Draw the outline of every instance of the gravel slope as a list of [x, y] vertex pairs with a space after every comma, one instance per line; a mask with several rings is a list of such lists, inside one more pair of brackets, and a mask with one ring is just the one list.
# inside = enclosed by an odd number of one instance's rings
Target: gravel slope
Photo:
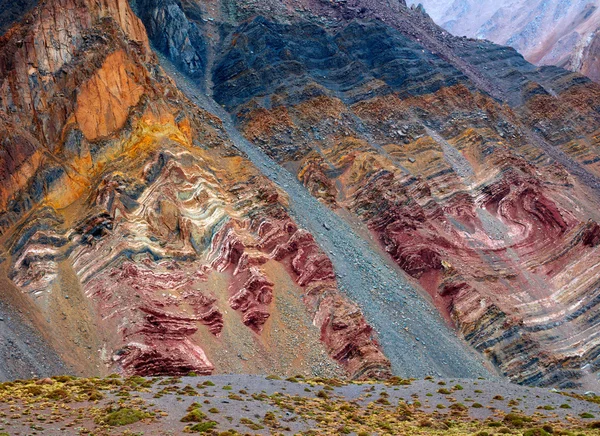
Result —
[[479, 357], [451, 331], [433, 307], [396, 271], [363, 239], [340, 217], [313, 197], [290, 172], [278, 165], [258, 148], [246, 141], [235, 127], [229, 114], [195, 84], [182, 74], [164, 57], [160, 56], [162, 66], [185, 94], [198, 105], [222, 119], [225, 129], [236, 146], [241, 151], [270, 179], [286, 192], [290, 199], [290, 212], [298, 224], [311, 232], [319, 244], [329, 255], [334, 265], [340, 288], [352, 300], [360, 306], [367, 320], [377, 332], [387, 357], [391, 360], [394, 373], [404, 377], [422, 377], [428, 375], [470, 378], [490, 374]]
[[27, 378], [70, 373], [59, 357], [39, 336], [32, 327], [24, 323], [15, 310], [10, 309], [8, 305], [0, 300], [0, 382], [22, 378]]

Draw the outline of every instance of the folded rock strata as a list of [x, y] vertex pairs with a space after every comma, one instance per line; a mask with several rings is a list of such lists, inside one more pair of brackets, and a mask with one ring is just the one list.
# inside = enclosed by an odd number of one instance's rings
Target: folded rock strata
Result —
[[431, 301], [462, 338], [510, 380], [530, 385], [572, 387], [595, 386], [600, 368], [598, 312], [600, 164], [598, 152], [600, 88], [582, 76], [554, 67], [536, 68], [510, 48], [450, 36], [419, 10], [408, 9], [403, 1], [353, 0], [332, 3], [315, 0], [213, 3], [139, 0], [132, 2], [140, 21], [124, 1], [61, 0], [44, 3], [0, 40], [0, 127], [4, 144], [0, 158], [0, 224], [7, 279], [17, 291], [30, 296], [50, 323], [50, 338], [69, 332], [72, 343], [98, 351], [86, 371], [118, 369], [129, 374], [171, 374], [225, 372], [317, 372], [365, 377], [390, 375], [390, 366], [360, 308], [340, 294], [331, 260], [306, 229], [299, 228], [288, 212], [289, 199], [234, 147], [218, 118], [192, 104], [161, 69], [143, 27], [147, 28], [153, 45], [196, 83], [184, 93], [212, 98], [232, 115], [238, 129], [251, 143], [297, 176], [309, 192], [373, 241]]
[[[294, 11], [279, 12], [274, 5], [255, 7], [238, 4], [237, 15], [249, 19], [230, 31], [231, 14], [205, 12], [221, 36], [205, 74], [217, 102], [231, 112], [245, 137], [286, 168], [291, 169], [314, 196], [346, 217], [348, 212], [366, 224], [385, 251], [417, 283], [427, 291], [442, 314], [459, 329], [462, 336], [513, 381], [533, 385], [583, 386], [596, 383], [599, 348], [596, 317], [599, 287], [598, 278], [597, 205], [600, 190], [596, 141], [599, 125], [595, 101], [600, 88], [581, 76], [556, 68], [536, 69], [512, 49], [453, 37], [440, 30], [422, 12], [384, 2], [356, 1], [328, 5], [306, 1]], [[263, 17], [252, 18], [258, 8]]]
[[116, 370], [129, 374], [152, 375], [225, 372], [273, 372], [290, 375], [298, 373], [360, 377], [388, 377], [391, 368], [359, 308], [339, 293], [331, 263], [309, 233], [298, 227], [286, 212], [286, 197], [231, 145], [217, 118], [191, 104], [165, 75], [150, 48], [145, 29], [126, 1], [53, 0], [41, 4], [0, 39], [0, 127], [3, 144], [0, 159], [0, 219], [3, 271], [13, 287], [2, 293], [20, 293], [33, 301], [40, 318], [47, 320], [46, 338], [77, 373], [104, 374]]

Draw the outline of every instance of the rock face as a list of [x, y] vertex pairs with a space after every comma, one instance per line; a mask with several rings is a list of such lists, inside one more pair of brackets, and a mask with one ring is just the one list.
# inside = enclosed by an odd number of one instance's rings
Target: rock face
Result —
[[600, 14], [598, 2], [579, 0], [530, 1], [514, 0], [495, 1], [491, 0], [459, 0], [455, 1], [439, 0], [410, 1], [411, 5], [423, 4], [428, 14], [439, 24], [455, 35], [488, 39], [497, 43], [513, 46], [531, 62], [540, 65], [555, 65], [583, 73], [598, 83], [600, 75], [598, 31], [600, 27]]
[[[345, 373], [355, 377], [386, 377], [391, 371], [368, 318], [339, 289], [332, 250], [325, 252], [316, 241], [331, 228], [300, 228], [297, 215], [318, 213], [289, 207], [297, 194], [285, 181], [273, 185], [273, 169], [263, 165], [264, 175], [239, 149], [245, 139], [299, 179], [307, 191], [370, 243], [368, 258], [379, 252], [430, 301], [410, 300], [435, 309], [466, 343], [454, 357], [474, 366], [466, 344], [483, 355], [498, 372], [516, 382], [535, 386], [595, 386], [600, 368], [599, 322], [600, 226], [599, 86], [582, 76], [556, 67], [536, 68], [511, 48], [450, 36], [419, 9], [409, 9], [403, 1], [355, 0], [342, 1], [187, 2], [142, 0], [131, 3], [140, 20], [125, 1], [52, 0], [42, 4], [0, 40], [1, 220], [4, 273], [13, 293], [25, 295], [49, 322], [48, 340], [68, 362], [87, 372], [117, 371], [142, 375], [226, 372]], [[404, 317], [385, 320], [410, 337], [426, 360], [446, 349], [440, 338], [425, 345]], [[173, 82], [150, 49], [151, 43], [192, 81]], [[217, 103], [224, 121], [191, 102]], [[439, 323], [432, 310], [414, 311], [424, 316], [414, 325]], [[381, 265], [357, 263], [353, 267], [381, 270]], [[69, 339], [63, 349], [56, 342], [63, 334]], [[373, 283], [373, 292], [388, 283]], [[374, 311], [361, 301], [365, 314]]]
[[0, 11], [2, 11], [0, 18], [0, 34], [5, 33], [14, 23], [19, 21], [25, 13], [32, 9], [37, 4], [37, 0], [2, 0], [0, 3]]
[[[596, 241], [599, 158], [594, 144], [600, 122], [594, 101], [600, 89], [584, 78], [557, 68], [536, 69], [513, 50], [490, 43], [454, 38], [437, 28], [423, 12], [381, 2], [355, 1], [329, 7], [306, 1], [293, 18], [265, 5], [261, 17], [249, 20], [230, 31], [230, 9], [205, 13], [221, 36], [211, 57], [214, 65], [198, 83], [212, 82], [215, 100], [233, 114], [244, 136], [287, 169], [291, 169], [315, 197], [344, 216], [353, 217], [366, 224], [383, 249], [416, 282], [426, 290], [441, 313], [459, 329], [461, 335], [512, 380], [525, 384], [570, 386], [595, 384], [599, 347], [595, 338], [598, 286], [598, 246]], [[252, 13], [240, 4], [237, 11], [245, 17]]]
[[[387, 377], [390, 366], [358, 307], [339, 293], [331, 262], [309, 233], [297, 226], [286, 210], [287, 198], [232, 146], [219, 119], [191, 104], [177, 89], [156, 62], [144, 26], [124, 0], [61, 0], [44, 2], [0, 39], [1, 194], [2, 280], [8, 284], [1, 297], [33, 302], [33, 318], [46, 321], [44, 340], [78, 373], [101, 374], [116, 370], [129, 374], [150, 375], [225, 372], [261, 372]], [[168, 39], [180, 50], [178, 34]], [[191, 70], [203, 63], [183, 62]]]

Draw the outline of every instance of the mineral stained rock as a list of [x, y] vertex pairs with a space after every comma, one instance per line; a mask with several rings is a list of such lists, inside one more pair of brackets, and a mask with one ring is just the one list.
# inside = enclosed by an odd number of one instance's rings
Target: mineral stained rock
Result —
[[[48, 339], [67, 362], [89, 372], [116, 370], [143, 375], [226, 372], [341, 373], [356, 377], [389, 376], [391, 367], [361, 309], [339, 292], [331, 257], [316, 243], [315, 233], [299, 227], [289, 211], [290, 198], [252, 165], [216, 116], [193, 105], [186, 95], [214, 100], [232, 116], [241, 135], [295, 175], [310, 194], [344, 218], [419, 287], [463, 340], [486, 358], [502, 375], [522, 384], [567, 387], [596, 385], [600, 354], [598, 313], [600, 264], [600, 156], [598, 152], [600, 87], [581, 75], [554, 67], [536, 68], [511, 48], [450, 36], [419, 9], [409, 9], [403, 1], [354, 0], [329, 2], [317, 0], [246, 2], [138, 1], [126, 1], [48, 0], [0, 38], [0, 128], [2, 135], [0, 214], [3, 270], [11, 291], [31, 298], [47, 322]], [[151, 47], [170, 59], [195, 85], [178, 88], [162, 69]], [[403, 319], [388, 320], [401, 330]]]
[[[224, 24], [212, 24], [221, 30], [219, 42], [203, 80], [211, 83], [215, 99], [232, 114], [245, 137], [282, 165], [291, 170], [315, 197], [343, 215], [361, 219], [391, 258], [429, 294], [441, 313], [456, 326], [463, 338], [484, 355], [508, 378], [524, 384], [572, 386], [595, 384], [599, 350], [596, 318], [598, 298], [598, 205], [600, 167], [596, 141], [600, 122], [596, 102], [600, 88], [582, 76], [557, 68], [536, 68], [511, 49], [484, 42], [455, 38], [438, 28], [422, 11], [382, 2], [357, 0], [327, 5], [320, 2], [285, 2], [256, 6], [239, 3], [236, 14], [248, 20], [231, 30]], [[231, 14], [207, 12], [205, 16], [231, 26]]]
[[297, 226], [286, 211], [287, 198], [232, 146], [217, 118], [191, 104], [164, 73], [151, 49], [145, 28], [125, 0], [55, 0], [43, 2], [0, 39], [0, 125], [2, 144], [0, 159], [0, 196], [3, 274], [12, 288], [3, 290], [4, 297], [18, 293], [33, 301], [39, 318], [44, 320], [45, 338], [69, 365], [80, 373], [101, 374], [116, 370], [129, 374], [150, 375], [225, 372], [265, 372], [384, 377], [390, 375], [389, 364], [358, 307], [339, 293], [331, 262], [307, 232]]

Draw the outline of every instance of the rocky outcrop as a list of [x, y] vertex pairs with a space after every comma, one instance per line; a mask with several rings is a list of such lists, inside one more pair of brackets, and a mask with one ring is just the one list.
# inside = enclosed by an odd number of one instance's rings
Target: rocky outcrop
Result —
[[188, 1], [185, 5], [175, 0], [136, 0], [131, 2], [135, 12], [144, 20], [149, 36], [155, 47], [165, 54], [187, 73], [196, 78], [204, 77], [207, 61], [207, 41], [210, 37], [204, 28], [205, 19], [203, 17], [204, 13], [200, 4]]
[[[124, 51], [118, 51], [109, 55], [95, 75], [82, 86], [78, 93], [74, 116], [86, 141], [93, 141], [107, 136], [116, 131], [122, 129], [129, 115], [129, 111], [138, 104], [144, 90], [141, 84], [143, 77], [143, 72], [130, 61]], [[105, 96], [106, 90], [111, 90], [109, 95]]]
[[[489, 357], [506, 375], [519, 382], [542, 385], [587, 383], [585, 365], [594, 361], [596, 341], [586, 334], [594, 324], [586, 314], [594, 310], [595, 280], [595, 250], [590, 244], [597, 224], [586, 222], [593, 212], [575, 213], [566, 208], [569, 201], [564, 195], [583, 195], [578, 183], [570, 178], [557, 180], [553, 167], [531, 165], [518, 155], [525, 144], [518, 140], [506, 140], [496, 126], [513, 118], [488, 98], [475, 95], [461, 85], [404, 101], [392, 95], [363, 100], [331, 116], [324, 115], [319, 123], [307, 122], [303, 111], [311, 104], [323, 108], [323, 97], [287, 108], [293, 123], [285, 132], [270, 130], [253, 137], [256, 143], [278, 150], [293, 136], [296, 147], [311, 146], [318, 151], [323, 167], [332, 168], [327, 174], [330, 185], [341, 189], [334, 207], [347, 209], [362, 219], [377, 236], [383, 247], [404, 271], [422, 284], [440, 310], [459, 327], [466, 340]], [[421, 124], [419, 111], [427, 114], [427, 123], [435, 125], [448, 136], [448, 140]], [[246, 125], [256, 125], [259, 111], [253, 111]], [[581, 272], [569, 282], [565, 268]], [[473, 107], [479, 107], [484, 117], [469, 115]], [[367, 142], [362, 135], [366, 127], [374, 136]], [[585, 310], [578, 311], [579, 301], [590, 301]], [[588, 285], [581, 286], [581, 274], [585, 275]], [[280, 154], [281, 163], [294, 162]], [[339, 102], [332, 98], [330, 107], [339, 107]], [[532, 366], [528, 356], [536, 356], [536, 364]], [[309, 181], [305, 173], [299, 173], [300, 180]], [[308, 152], [303, 159], [315, 159]]]
[[4, 34], [15, 23], [21, 20], [24, 14], [36, 6], [38, 0], [2, 0], [0, 3], [0, 9], [2, 12], [0, 15], [0, 34]]
[[[365, 239], [369, 257], [380, 248], [416, 288], [422, 289], [447, 323], [502, 374], [521, 384], [572, 387], [594, 386], [600, 366], [597, 332], [600, 169], [596, 144], [600, 123], [596, 103], [600, 88], [582, 76], [554, 67], [536, 68], [511, 48], [452, 36], [437, 27], [425, 13], [397, 1], [353, 0], [345, 1], [184, 2], [139, 0], [133, 4], [143, 21], [137, 20], [126, 2], [88, 3], [84, 0], [47, 1], [0, 40], [0, 126], [5, 138], [0, 160], [2, 227], [6, 279], [49, 320], [49, 339], [80, 331], [68, 323], [75, 319], [86, 335], [68, 337], [95, 358], [95, 372], [112, 370], [145, 375], [226, 372], [345, 373], [353, 377], [389, 377], [391, 367], [360, 307], [339, 292], [337, 279], [347, 272], [333, 269], [333, 252], [320, 247], [330, 223], [312, 219], [310, 232], [297, 224], [301, 215], [315, 212], [293, 208], [294, 200], [315, 197], [339, 215], [322, 208]], [[151, 42], [197, 85], [179, 79], [181, 89], [225, 120], [193, 105], [166, 75], [149, 47], [142, 23], [149, 29]], [[423, 324], [439, 322], [425, 301], [403, 298], [414, 290], [408, 284], [387, 297], [388, 304], [418, 301]], [[293, 173], [307, 191], [278, 179], [274, 165], [253, 146]], [[395, 331], [421, 342], [404, 315], [390, 320]], [[417, 351], [428, 358], [444, 355], [440, 338]], [[356, 262], [353, 267], [381, 270], [381, 265]], [[256, 159], [277, 188], [246, 157]]]
[[[462, 336], [512, 380], [526, 384], [572, 386], [594, 384], [597, 343], [589, 328], [594, 329], [596, 250], [591, 244], [597, 219], [588, 188], [597, 196], [594, 151], [587, 145], [599, 127], [592, 99], [598, 88], [585, 79], [556, 68], [536, 69], [511, 49], [452, 37], [438, 29], [423, 12], [401, 9], [395, 16], [379, 3], [360, 2], [364, 10], [354, 10], [351, 5], [323, 13], [319, 6], [309, 5], [293, 25], [277, 19], [257, 18], [233, 30], [234, 38], [223, 37], [224, 49], [216, 60], [212, 78], [216, 100], [234, 114], [245, 137], [284, 166], [293, 170], [313, 195], [345, 216], [352, 215], [365, 223], [391, 258], [428, 292], [441, 313], [458, 328]], [[310, 21], [311, 12], [326, 18], [360, 16], [363, 21], [339, 22], [328, 29]]]
[[[0, 163], [3, 257], [2, 278], [12, 285], [5, 291], [33, 303], [39, 317], [47, 322], [46, 339], [78, 373], [101, 374], [116, 370], [128, 374], [155, 375], [226, 372], [242, 366], [247, 372], [388, 377], [391, 367], [359, 309], [339, 293], [331, 263], [309, 233], [299, 228], [287, 214], [285, 197], [231, 145], [219, 119], [189, 102], [159, 67], [142, 24], [125, 1], [56, 0], [43, 3], [0, 39], [0, 128], [4, 136]], [[164, 51], [182, 54], [180, 65], [203, 74], [203, 59], [187, 56], [181, 41], [200, 42], [192, 25], [168, 36]], [[161, 20], [175, 12], [167, 1], [147, 10], [156, 22], [150, 37], [166, 36]], [[297, 349], [288, 344], [305, 340]]]

